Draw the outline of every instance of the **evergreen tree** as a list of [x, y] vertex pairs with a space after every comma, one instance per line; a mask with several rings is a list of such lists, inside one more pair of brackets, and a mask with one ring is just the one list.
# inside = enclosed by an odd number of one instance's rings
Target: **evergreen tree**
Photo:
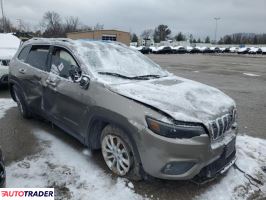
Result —
[[208, 35], [205, 39], [205, 43], [210, 43], [210, 37]]
[[138, 38], [136, 34], [134, 32], [131, 36], [131, 42], [138, 42]]
[[186, 40], [186, 36], [183, 34], [181, 33], [183, 32], [179, 32], [178, 35], [175, 36], [176, 41], [185, 41]]

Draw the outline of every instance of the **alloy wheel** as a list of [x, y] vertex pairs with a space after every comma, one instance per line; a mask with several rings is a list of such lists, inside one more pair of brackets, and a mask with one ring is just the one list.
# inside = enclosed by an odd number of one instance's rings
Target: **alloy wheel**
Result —
[[117, 136], [113, 135], [107, 135], [103, 138], [102, 143], [102, 153], [105, 161], [110, 170], [112, 170], [112, 171], [120, 176], [124, 176], [125, 175], [129, 172], [131, 163], [130, 152], [129, 152], [127, 147], [123, 141]]

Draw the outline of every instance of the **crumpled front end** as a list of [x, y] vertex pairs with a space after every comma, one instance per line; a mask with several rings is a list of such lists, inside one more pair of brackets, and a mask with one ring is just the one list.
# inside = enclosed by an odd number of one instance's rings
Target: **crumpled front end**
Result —
[[140, 130], [138, 144], [142, 163], [144, 171], [152, 176], [164, 179], [183, 180], [188, 180], [193, 178], [200, 174], [210, 178], [225, 171], [231, 166], [235, 159], [235, 140], [237, 132], [236, 115], [236, 109], [235, 102], [229, 97], [219, 90], [215, 88], [199, 83], [178, 77], [173, 76], [159, 79], [116, 85], [110, 85], [111, 90], [119, 94], [135, 100], [163, 112], [167, 118], [171, 118], [173, 124], [181, 122], [185, 125], [191, 123], [201, 124], [205, 129], [205, 134], [201, 134], [190, 138], [172, 138], [161, 135], [151, 130], [150, 127]]

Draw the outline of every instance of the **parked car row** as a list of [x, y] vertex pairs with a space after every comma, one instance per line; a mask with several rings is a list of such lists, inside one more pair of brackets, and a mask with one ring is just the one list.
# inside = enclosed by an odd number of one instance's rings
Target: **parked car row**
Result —
[[170, 46], [161, 46], [157, 47], [151, 46], [152, 47], [138, 46], [140, 47], [131, 46], [131, 48], [139, 51], [143, 53], [144, 54], [154, 53], [155, 54], [183, 54], [188, 53], [192, 54], [205, 53], [229, 53], [248, 54], [262, 54], [266, 55], [266, 47], [260, 47], [262, 48], [254, 47], [241, 47], [243, 48], [235, 47], [195, 47], [187, 46], [189, 47], [179, 46], [174, 47]]

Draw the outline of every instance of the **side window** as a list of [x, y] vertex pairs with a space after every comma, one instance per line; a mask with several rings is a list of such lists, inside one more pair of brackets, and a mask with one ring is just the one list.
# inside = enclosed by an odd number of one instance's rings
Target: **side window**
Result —
[[32, 46], [32, 47], [27, 58], [26, 63], [30, 64], [30, 65], [39, 69], [44, 70], [46, 69], [46, 65], [49, 51], [49, 46], [35, 45], [37, 46]]
[[77, 63], [73, 57], [68, 51], [64, 49], [59, 47], [55, 47], [52, 54], [51, 66], [51, 70], [50, 71], [55, 74], [67, 79], [73, 79], [73, 77], [71, 77], [71, 70], [79, 68]]
[[25, 62], [27, 57], [30, 50], [30, 46], [27, 46], [23, 48], [18, 56], [18, 59], [22, 61], [23, 62]]

